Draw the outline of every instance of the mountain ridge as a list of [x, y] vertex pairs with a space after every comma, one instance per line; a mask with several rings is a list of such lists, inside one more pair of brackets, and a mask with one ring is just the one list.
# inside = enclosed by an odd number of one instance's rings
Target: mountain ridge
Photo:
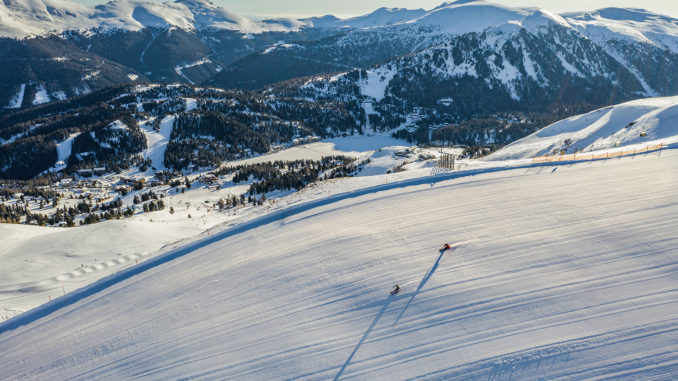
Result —
[[[0, 37], [21, 38], [68, 31], [86, 31], [123, 29], [135, 31], [150, 27], [176, 27], [188, 30], [202, 30], [209, 29], [238, 31], [242, 33], [283, 32], [297, 31], [304, 28], [371, 29], [399, 25], [432, 25], [447, 28], [446, 32], [457, 33], [479, 32], [487, 27], [508, 23], [519, 23], [525, 19], [536, 16], [565, 25], [586, 29], [584, 24], [596, 21], [599, 25], [602, 21], [609, 30], [619, 30], [620, 23], [645, 23], [649, 30], [662, 31], [678, 34], [678, 21], [673, 18], [638, 8], [615, 8], [611, 7], [589, 12], [570, 12], [559, 15], [538, 7], [510, 7], [483, 0], [468, 0], [443, 3], [431, 9], [381, 8], [367, 14], [344, 19], [331, 15], [296, 19], [292, 18], [274, 18], [255, 20], [229, 11], [207, 0], [171, 0], [160, 2], [145, 0], [116, 0], [90, 7], [68, 0], [5, 0], [0, 5]], [[476, 18], [475, 23], [469, 23], [469, 18]]]

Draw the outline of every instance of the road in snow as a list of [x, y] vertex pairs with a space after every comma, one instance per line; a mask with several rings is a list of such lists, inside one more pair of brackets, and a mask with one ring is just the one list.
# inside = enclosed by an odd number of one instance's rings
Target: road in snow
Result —
[[[342, 195], [274, 213], [145, 262], [0, 325], [0, 363], [4, 378], [61, 379], [181, 378], [214, 379], [329, 379], [484, 378], [494, 379], [559, 378], [676, 378], [678, 371], [678, 254], [676, 184], [678, 180], [678, 152], [669, 149], [662, 154], [559, 166], [538, 166], [456, 178], [422, 178]], [[403, 292], [393, 298], [387, 294], [393, 283], [400, 283]], [[443, 242], [451, 242], [455, 249], [442, 253], [438, 251]]]

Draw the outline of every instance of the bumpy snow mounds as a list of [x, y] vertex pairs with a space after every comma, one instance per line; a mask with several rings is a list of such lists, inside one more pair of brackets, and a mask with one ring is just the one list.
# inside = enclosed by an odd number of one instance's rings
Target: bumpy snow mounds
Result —
[[517, 141], [488, 156], [486, 160], [524, 159], [542, 155], [565, 154], [606, 150], [614, 150], [620, 147], [628, 148], [650, 146], [662, 143], [667, 144], [678, 143], [678, 97], [644, 99], [604, 108], [586, 114], [573, 117], [552, 124], [531, 135]]
[[[131, 379], [407, 379], [417, 377], [432, 379], [477, 378], [551, 379], [564, 378], [672, 379], [678, 377], [678, 293], [675, 280], [678, 273], [675, 185], [678, 180], [678, 151], [669, 150], [657, 155], [555, 167], [539, 166], [458, 178], [442, 177], [388, 184], [276, 212], [131, 268], [0, 325], [0, 367], [5, 379]], [[396, 282], [403, 288], [397, 296], [388, 295]], [[440, 253], [442, 242], [450, 242], [455, 249]]]

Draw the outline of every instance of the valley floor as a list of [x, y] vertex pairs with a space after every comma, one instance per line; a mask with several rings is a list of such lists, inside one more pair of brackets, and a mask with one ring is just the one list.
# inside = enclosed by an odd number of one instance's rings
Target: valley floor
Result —
[[[536, 166], [463, 174], [451, 173], [376, 183], [373, 177], [353, 179], [358, 182], [372, 181], [371, 187], [331, 195], [314, 201], [295, 203], [149, 259], [0, 324], [0, 367], [5, 379], [178, 379], [455, 379], [676, 378], [678, 374], [678, 230], [676, 188], [678, 181], [678, 150], [670, 149], [658, 154], [554, 166]], [[390, 297], [389, 288], [397, 282], [403, 290]], [[452, 243], [452, 250], [438, 251], [444, 242]]]

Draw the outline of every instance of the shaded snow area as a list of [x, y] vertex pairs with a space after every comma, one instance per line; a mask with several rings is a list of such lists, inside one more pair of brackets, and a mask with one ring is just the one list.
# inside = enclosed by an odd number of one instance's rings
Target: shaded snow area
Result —
[[[617, 379], [675, 379], [678, 375], [678, 291], [675, 284], [678, 273], [678, 203], [674, 200], [678, 178], [678, 150], [669, 149], [657, 154], [558, 166], [537, 165], [492, 171], [456, 172], [392, 182], [373, 182], [375, 176], [328, 181], [302, 191], [307, 196], [231, 227], [225, 225], [205, 237], [143, 261], [132, 263], [124, 270], [0, 324], [0, 364], [4, 379], [179, 379], [413, 379], [581, 379], [602, 377]], [[49, 261], [50, 253], [40, 254], [52, 239], [72, 240], [72, 273], [91, 247], [110, 245], [113, 254], [128, 236], [114, 236], [114, 241], [81, 242], [43, 231], [16, 251], [39, 261]], [[157, 231], [138, 238], [174, 234], [169, 225], [158, 224]], [[388, 292], [397, 282], [403, 290], [393, 297]], [[17, 298], [22, 291], [0, 293], [5, 298]], [[30, 261], [18, 261], [19, 266], [44, 266]], [[113, 225], [98, 224], [86, 229], [106, 229]], [[65, 233], [87, 235], [82, 227]], [[451, 250], [439, 251], [445, 241], [453, 245]], [[6, 277], [23, 270], [11, 268]]]
[[[164, 169], [164, 157], [176, 116], [173, 115], [164, 117], [160, 123], [159, 131], [155, 131], [148, 123], [141, 123], [140, 125], [146, 137], [148, 147], [143, 154], [144, 158], [150, 158], [152, 162], [152, 166], [158, 170]], [[187, 106], [190, 105], [189, 100], [187, 100]]]
[[183, 69], [189, 68], [206, 64], [212, 62], [207, 58], [203, 58], [203, 59], [190, 63], [182, 65], [177, 65], [174, 69], [177, 74], [181, 76], [185, 79], [191, 84], [195, 84], [190, 78], [183, 73]]
[[57, 91], [52, 93], [52, 97], [57, 100], [65, 100], [67, 97], [65, 92], [63, 91]]
[[38, 124], [33, 126], [32, 126], [26, 131], [12, 136], [7, 140], [0, 138], [0, 145], [2, 145], [12, 143], [19, 139], [20, 139], [28, 135], [35, 129], [41, 126]]
[[643, 99], [601, 109], [586, 114], [573, 117], [557, 122], [529, 136], [519, 140], [488, 156], [485, 160], [500, 160], [529, 158], [540, 155], [596, 151], [614, 149], [621, 146], [627, 149], [640, 148], [661, 143], [668, 144], [678, 142], [678, 97]]
[[184, 98], [185, 103], [186, 107], [185, 110], [186, 112], [194, 110], [197, 108], [197, 103], [196, 99], [192, 98]]
[[57, 161], [55, 165], [54, 170], [58, 171], [62, 170], [66, 168], [68, 159], [72, 152], [72, 148], [73, 142], [76, 137], [80, 135], [80, 132], [75, 134], [71, 134], [68, 139], [62, 142], [57, 145], [57, 152], [58, 156]]
[[267, 48], [263, 51], [262, 50], [262, 54], [268, 54], [279, 48], [287, 49], [294, 48], [304, 49], [304, 47], [298, 44], [292, 44], [281, 42], [278, 43], [273, 45]]
[[139, 221], [111, 221], [101, 224], [89, 225], [73, 229], [45, 228], [33, 226], [0, 224], [0, 234], [3, 238], [0, 243], [0, 260], [3, 264], [0, 269], [0, 320], [5, 320], [17, 314], [35, 307], [49, 298], [56, 298], [65, 292], [69, 293], [101, 278], [115, 273], [145, 256], [158, 250], [163, 246], [184, 238], [198, 234], [203, 230], [198, 226], [190, 226], [180, 223], [150, 224]]
[[366, 29], [387, 26], [407, 22], [422, 16], [427, 13], [424, 9], [416, 9], [412, 10], [401, 8], [389, 8], [383, 7], [369, 14], [345, 19], [338, 19], [332, 16], [328, 16], [311, 19], [314, 27], [358, 28]]
[[380, 101], [384, 99], [386, 95], [386, 91], [390, 82], [396, 74], [396, 70], [387, 66], [385, 67], [380, 67], [367, 71], [367, 77], [360, 82], [361, 93], [366, 96], [373, 97], [376, 101]]
[[36, 88], [36, 92], [34, 96], [34, 98], [32, 102], [33, 105], [38, 105], [50, 102], [50, 98], [45, 88], [41, 85]]
[[15, 96], [11, 98], [9, 103], [7, 107], [5, 108], [11, 108], [13, 109], [20, 108], [23, 102], [26, 86], [25, 82], [23, 85], [22, 83], [18, 92]]

